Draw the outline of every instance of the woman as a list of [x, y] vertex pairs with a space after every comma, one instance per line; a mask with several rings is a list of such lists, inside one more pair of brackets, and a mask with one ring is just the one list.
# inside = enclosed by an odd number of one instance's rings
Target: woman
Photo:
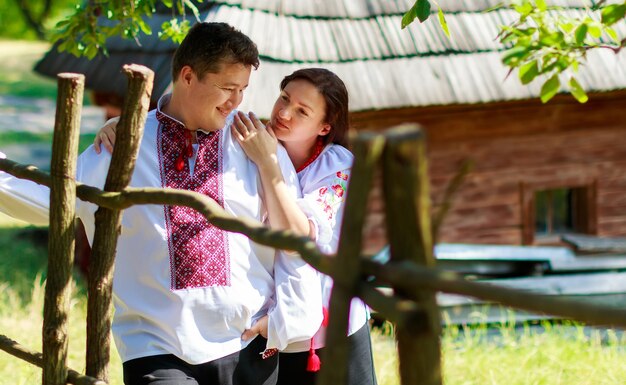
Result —
[[[282, 178], [276, 159], [278, 140], [283, 145], [296, 169], [303, 196], [286, 215], [270, 215], [270, 226], [281, 229], [288, 228], [298, 232], [307, 231], [323, 252], [333, 254], [337, 248], [347, 184], [353, 159], [352, 154], [345, 148], [348, 128], [348, 93], [342, 80], [330, 71], [318, 68], [300, 69], [284, 78], [280, 85], [281, 92], [272, 110], [270, 121], [266, 128], [253, 114], [247, 115], [238, 111], [231, 127], [233, 134], [251, 160], [257, 165], [266, 200], [277, 200], [290, 199], [280, 187]], [[376, 384], [367, 319], [369, 315], [366, 305], [358, 299], [353, 299], [350, 314], [350, 322], [348, 332], [351, 344], [349, 371], [349, 383], [357, 385]], [[291, 344], [279, 354], [279, 385], [314, 384], [319, 364], [317, 353], [324, 346], [325, 328], [323, 325], [312, 340]], [[243, 334], [242, 338], [247, 339], [267, 331], [267, 319], [263, 319]], [[99, 148], [101, 136], [108, 149], [115, 138], [111, 126], [102, 128], [106, 135], [97, 135], [95, 145]], [[323, 298], [326, 310], [329, 304], [332, 281], [330, 277], [322, 276]]]

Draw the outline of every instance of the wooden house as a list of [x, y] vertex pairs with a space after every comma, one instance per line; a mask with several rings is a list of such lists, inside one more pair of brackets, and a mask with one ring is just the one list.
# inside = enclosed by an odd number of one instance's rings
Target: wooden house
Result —
[[[626, 236], [626, 53], [615, 54], [609, 50], [591, 51], [578, 77], [591, 96], [589, 103], [581, 104], [563, 93], [544, 106], [538, 99], [540, 83], [523, 86], [501, 63], [502, 46], [495, 40], [500, 26], [514, 21], [515, 13], [507, 8], [483, 12], [498, 4], [499, 0], [438, 0], [447, 17], [452, 39], [446, 37], [434, 16], [423, 24], [415, 23], [404, 30], [400, 28], [402, 15], [412, 4], [413, 0], [317, 0], [313, 1], [253, 0], [227, 0], [201, 4], [202, 20], [228, 22], [250, 36], [258, 45], [262, 61], [259, 70], [254, 72], [241, 109], [254, 109], [260, 116], [268, 117], [282, 77], [301, 67], [320, 66], [333, 70], [346, 82], [351, 96], [352, 125], [357, 130], [381, 130], [405, 122], [419, 122], [426, 131], [434, 211], [441, 205], [445, 189], [463, 162], [470, 160], [474, 166], [457, 192], [437, 238], [442, 242], [505, 244], [534, 244], [557, 243], [563, 233], [585, 234], [605, 237]], [[65, 71], [86, 73], [87, 88], [120, 98], [126, 81], [120, 75], [121, 64], [132, 62], [146, 65], [156, 70], [154, 100], [165, 91], [170, 81], [170, 58], [175, 46], [154, 36], [142, 36], [140, 48], [132, 41], [113, 39], [109, 45], [110, 56], [89, 61], [50, 51], [37, 66], [37, 71], [50, 75]], [[386, 243], [379, 185], [372, 190], [365, 249], [374, 253]], [[563, 6], [570, 15], [585, 13], [584, 0], [552, 0], [547, 3]], [[155, 28], [164, 20], [166, 14], [148, 20]], [[626, 37], [626, 27], [623, 22], [616, 26], [619, 36]]]

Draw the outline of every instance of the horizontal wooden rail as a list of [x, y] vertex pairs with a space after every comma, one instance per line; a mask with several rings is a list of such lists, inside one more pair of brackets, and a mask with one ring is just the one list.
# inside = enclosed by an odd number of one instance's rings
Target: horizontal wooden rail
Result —
[[[400, 262], [393, 262], [382, 264], [363, 258], [362, 269], [364, 274], [375, 276], [378, 280], [411, 290], [425, 289], [474, 297], [534, 312], [553, 315], [583, 322], [590, 325], [617, 327], [626, 329], [626, 310], [568, 299], [554, 298], [531, 292], [468, 281], [455, 273], [431, 268], [422, 268], [412, 263]], [[183, 205], [194, 208], [204, 215], [212, 224], [224, 230], [242, 233], [257, 243], [276, 248], [295, 250], [310, 264], [323, 273], [331, 274], [334, 257], [322, 254], [313, 241], [306, 237], [299, 237], [288, 231], [273, 231], [252, 218], [235, 217], [227, 213], [216, 202], [205, 196], [191, 191], [152, 188], [148, 189], [128, 188], [121, 192], [104, 192], [97, 188], [77, 183], [77, 196], [81, 199], [107, 208], [126, 208], [136, 204], [156, 204]], [[370, 290], [361, 288], [359, 295], [374, 308], [383, 303], [383, 299], [393, 301], [388, 307], [394, 309], [394, 321], [402, 321], [419, 319], [419, 309], [402, 305], [400, 300], [374, 293]], [[0, 159], [0, 169], [19, 178], [26, 179], [45, 185], [50, 185], [50, 176], [33, 166], [24, 166], [7, 159]], [[335, 285], [342, 285], [341, 277], [335, 277]], [[412, 315], [405, 315], [408, 310]]]
[[362, 266], [364, 273], [374, 275], [380, 281], [413, 290], [425, 290], [438, 291], [467, 296], [498, 303], [507, 306], [542, 314], [548, 314], [582, 322], [591, 326], [612, 327], [626, 329], [626, 310], [604, 305], [600, 305], [573, 299], [551, 296], [534, 292], [477, 282], [468, 281], [461, 276], [453, 272], [421, 267], [411, 263], [399, 262], [392, 262], [381, 264], [364, 258]]
[[[291, 231], [275, 231], [268, 228], [259, 221], [244, 217], [237, 217], [227, 213], [218, 203], [206, 196], [192, 191], [172, 189], [152, 188], [127, 188], [120, 192], [106, 192], [94, 187], [77, 182], [77, 197], [84, 201], [90, 202], [102, 207], [113, 209], [125, 209], [134, 205], [141, 204], [181, 205], [193, 208], [204, 215], [209, 222], [223, 230], [244, 234], [254, 241], [271, 247], [294, 250], [307, 255], [315, 264], [317, 269], [327, 274], [330, 270], [329, 262], [318, 249], [314, 241], [307, 237], [296, 236]], [[30, 165], [22, 165], [8, 159], [0, 159], [0, 169], [18, 178], [29, 180], [45, 186], [50, 186], [50, 175]]]
[[[42, 353], [32, 351], [4, 335], [0, 335], [0, 349], [14, 356], [38, 367], [43, 368], [43, 362]], [[67, 382], [76, 385], [107, 385], [107, 383], [98, 379], [80, 374], [80, 373], [74, 370], [67, 368], [68, 375], [67, 376]]]

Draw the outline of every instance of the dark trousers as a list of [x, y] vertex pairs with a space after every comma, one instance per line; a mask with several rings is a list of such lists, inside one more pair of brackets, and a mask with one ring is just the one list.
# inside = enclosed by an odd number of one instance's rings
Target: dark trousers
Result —
[[258, 335], [244, 350], [213, 361], [197, 365], [190, 364], [173, 355], [163, 355], [151, 356], [130, 360], [123, 363], [124, 384], [129, 385], [276, 385], [278, 373], [278, 355], [262, 360], [260, 353], [264, 351], [266, 344], [266, 340]]
[[[372, 350], [370, 335], [369, 326], [366, 324], [354, 334], [348, 337], [350, 344], [350, 348], [348, 368], [348, 385], [377, 385], [373, 361]], [[314, 385], [319, 372], [308, 372], [306, 369], [309, 352], [300, 352], [298, 353], [279, 353], [279, 372], [277, 385]], [[316, 349], [317, 354], [323, 358], [323, 352], [326, 348]], [[327, 365], [332, 367], [333, 364], [322, 361], [322, 367]]]

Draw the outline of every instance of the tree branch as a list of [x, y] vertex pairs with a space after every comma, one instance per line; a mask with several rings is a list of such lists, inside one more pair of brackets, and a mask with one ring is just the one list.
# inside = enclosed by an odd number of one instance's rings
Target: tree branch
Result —
[[46, 5], [42, 14], [39, 18], [35, 19], [32, 9], [29, 5], [29, 2], [26, 0], [17, 0], [17, 4], [27, 24], [33, 29], [37, 36], [41, 40], [46, 40], [46, 32], [43, 28], [43, 22], [44, 18], [48, 16], [50, 5], [50, 0], [46, 0]]
[[[3, 350], [9, 354], [21, 359], [38, 367], [43, 368], [43, 362], [42, 353], [32, 351], [4, 335], [0, 335], [0, 349]], [[68, 383], [78, 385], [107, 385], [106, 382], [99, 380], [95, 378], [83, 375], [76, 371], [69, 368], [67, 368], [68, 375], [67, 380]]]

